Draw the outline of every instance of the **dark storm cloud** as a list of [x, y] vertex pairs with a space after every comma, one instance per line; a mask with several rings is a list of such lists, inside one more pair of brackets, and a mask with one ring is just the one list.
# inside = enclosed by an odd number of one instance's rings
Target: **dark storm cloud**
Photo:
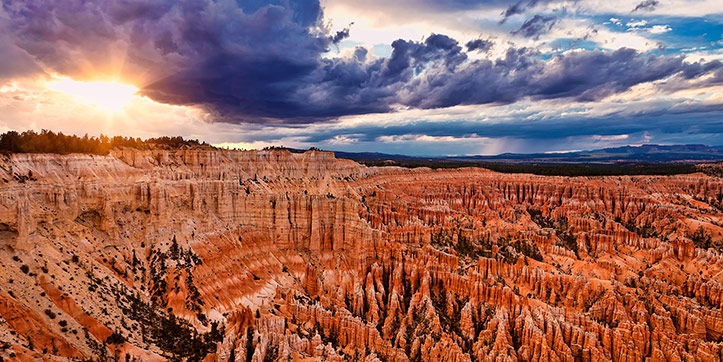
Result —
[[490, 40], [480, 39], [475, 39], [477, 40], [473, 40], [466, 43], [466, 47], [468, 51], [475, 51], [486, 52], [490, 50], [494, 44], [494, 42]]
[[[89, 2], [77, 2], [69, 1], [56, 9], [53, 5], [38, 1], [21, 2], [13, 1], [3, 1], [2, 6], [9, 23], [2, 25], [16, 36], [17, 44], [42, 63], [52, 64], [54, 70], [65, 73], [76, 70], [73, 55], [73, 49], [58, 46], [63, 43], [72, 44], [83, 43], [98, 53], [108, 49], [102, 45], [115, 37], [115, 30], [111, 23], [101, 20], [107, 17], [108, 9], [102, 5]], [[94, 51], [90, 50], [83, 55], [90, 57]]]
[[652, 11], [653, 10], [658, 6], [659, 2], [658, 0], [645, 0], [641, 2], [632, 10], [634, 12], [640, 10]]
[[717, 59], [706, 63], [698, 62], [690, 64], [685, 64], [682, 71], [659, 85], [658, 88], [665, 92], [671, 92], [684, 89], [699, 88], [723, 84], [723, 63]]
[[558, 20], [556, 16], [549, 16], [535, 15], [534, 17], [524, 22], [521, 27], [517, 30], [512, 33], [516, 35], [519, 34], [525, 37], [537, 39], [541, 35], [549, 32]]
[[337, 32], [336, 33], [335, 35], [331, 37], [331, 43], [336, 44], [349, 37], [350, 33], [350, 26], [349, 26]]
[[304, 87], [299, 94], [319, 94], [324, 103], [316, 103], [321, 107], [308, 115], [326, 110], [338, 115], [389, 111], [395, 103], [414, 108], [428, 109], [472, 104], [511, 103], [525, 98], [542, 99], [567, 98], [578, 101], [594, 101], [616, 93], [625, 91], [636, 84], [669, 78], [701, 79], [706, 75], [706, 81], [723, 83], [715, 77], [707, 78], [722, 71], [723, 67], [717, 62], [687, 64], [679, 57], [645, 55], [634, 50], [624, 48], [614, 52], [596, 51], [583, 51], [560, 54], [545, 60], [536, 50], [527, 48], [509, 49], [504, 57], [494, 60], [487, 59], [470, 61], [456, 40], [436, 33], [422, 42], [398, 40], [392, 44], [393, 51], [390, 57], [367, 63], [346, 59], [325, 60], [323, 69], [315, 72], [313, 86]]
[[[156, 75], [154, 81], [143, 86], [142, 93], [159, 102], [181, 105], [202, 105], [224, 122], [279, 123], [317, 122], [347, 115], [388, 112], [399, 106], [426, 109], [470, 104], [509, 103], [526, 98], [540, 99], [565, 98], [581, 101], [596, 100], [640, 83], [670, 78], [678, 88], [698, 82], [721, 83], [721, 64], [717, 62], [686, 64], [681, 57], [645, 55], [628, 48], [612, 52], [593, 50], [564, 53], [547, 59], [534, 49], [512, 47], [499, 59], [470, 60], [458, 41], [442, 34], [434, 34], [422, 41], [397, 40], [392, 43], [392, 55], [387, 58], [370, 57], [364, 48], [355, 49], [352, 56], [329, 58], [323, 56], [331, 46], [349, 35], [349, 28], [333, 34], [325, 27], [319, 0], [235, 1], [228, 0], [150, 1], [131, 0], [90, 2], [81, 0], [25, 1], [6, 0], [2, 5], [10, 20], [8, 26], [15, 43], [49, 69], [65, 75], [83, 74], [90, 66], [108, 64], [108, 56], [115, 48], [127, 49], [125, 71], [148, 72]], [[533, 36], [549, 29], [556, 20], [536, 17], [524, 23], [519, 31], [522, 35]], [[488, 40], [467, 43], [467, 51], [489, 49]], [[455, 7], [473, 6], [472, 1], [456, 1]], [[525, 8], [535, 6], [539, 0], [519, 4]]]
[[614, 52], [594, 51], [583, 51], [561, 54], [544, 61], [536, 51], [527, 48], [513, 49], [508, 50], [504, 58], [493, 60], [476, 60], [463, 67], [450, 71], [432, 67], [426, 71], [422, 79], [416, 79], [405, 84], [405, 90], [409, 95], [403, 104], [420, 108], [434, 108], [465, 104], [510, 103], [526, 97], [537, 99], [569, 98], [579, 101], [593, 101], [615, 93], [622, 92], [637, 84], [666, 78], [675, 74], [696, 68], [691, 75], [696, 78], [721, 69], [721, 65], [716, 63], [704, 63], [686, 64], [681, 57], [670, 57], [646, 55], [624, 48]]
[[0, 66], [0, 82], [9, 79], [34, 75], [43, 73], [42, 69], [36, 64], [32, 58], [21, 49], [16, 46], [13, 42], [0, 34], [0, 48], [2, 52], [2, 63]]
[[18, 44], [48, 68], [59, 73], [74, 76], [90, 71], [83, 63], [108, 64], [112, 47], [128, 48], [126, 67], [135, 67], [137, 72], [152, 71], [157, 79], [143, 87], [142, 93], [158, 101], [175, 104], [199, 104], [230, 120], [264, 121], [268, 118], [302, 117], [311, 112], [293, 98], [298, 88], [307, 84], [306, 78], [321, 67], [320, 55], [335, 41], [339, 41], [348, 35], [348, 31], [330, 35], [322, 23], [322, 11], [318, 0], [286, 1], [216, 1], [194, 0], [181, 2], [171, 1], [103, 1], [91, 2], [79, 0], [35, 1], [9, 1], [2, 5], [10, 20], [8, 26], [13, 32]]

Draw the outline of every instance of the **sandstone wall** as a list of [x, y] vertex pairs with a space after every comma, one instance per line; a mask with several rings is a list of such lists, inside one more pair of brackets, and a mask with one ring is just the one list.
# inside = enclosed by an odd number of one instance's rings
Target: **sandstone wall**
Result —
[[31, 359], [111, 356], [147, 360], [177, 357], [195, 358], [152, 337], [162, 318], [179, 318], [179, 329], [214, 336], [214, 322], [223, 329], [221, 338], [209, 339], [206, 360], [294, 360], [437, 361], [720, 361], [723, 332], [721, 262], [723, 180], [704, 175], [569, 178], [497, 173], [475, 168], [451, 170], [368, 168], [325, 152], [247, 151], [196, 149], [138, 151], [124, 148], [107, 156], [22, 154], [0, 158], [0, 324], [1, 356]]

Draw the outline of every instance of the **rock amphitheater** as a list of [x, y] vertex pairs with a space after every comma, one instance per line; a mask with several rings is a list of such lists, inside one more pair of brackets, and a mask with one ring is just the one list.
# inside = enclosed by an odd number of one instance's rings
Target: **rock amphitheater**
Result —
[[0, 360], [241, 361], [341, 361], [574, 362], [578, 361], [655, 362], [721, 361], [723, 354], [723, 179], [702, 173], [674, 176], [559, 177], [499, 173], [473, 168], [443, 170], [366, 167], [326, 152], [234, 151], [205, 148], [170, 150], [117, 149], [108, 156], [17, 154], [0, 159]]

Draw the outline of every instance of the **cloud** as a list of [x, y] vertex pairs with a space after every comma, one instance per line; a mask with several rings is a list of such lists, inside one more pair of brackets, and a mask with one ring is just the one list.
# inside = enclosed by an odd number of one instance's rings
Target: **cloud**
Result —
[[723, 63], [719, 60], [712, 60], [708, 62], [699, 61], [694, 63], [687, 63], [682, 67], [681, 71], [674, 76], [658, 84], [659, 90], [663, 92], [673, 92], [690, 89], [694, 90], [723, 84]]
[[349, 37], [350, 33], [350, 28], [353, 23], [351, 24], [345, 28], [339, 31], [333, 36], [330, 38], [332, 44], [337, 44], [343, 40]]
[[490, 50], [494, 44], [494, 42], [490, 40], [480, 39], [476, 39], [470, 41], [466, 43], [466, 47], [468, 51], [473, 51], [486, 52]]
[[648, 21], [644, 20], [634, 20], [625, 24], [629, 27], [627, 30], [629, 32], [641, 31], [645, 31], [654, 34], [661, 34], [667, 32], [672, 31], [672, 28], [668, 25], [662, 24], [664, 25], [655, 25], [648, 27], [645, 26], [648, 25]]
[[671, 27], [667, 25], [655, 25], [647, 29], [650, 33], [655, 34], [659, 34], [667, 32], [672, 31]]
[[534, 17], [524, 22], [521, 27], [517, 30], [512, 33], [516, 35], [520, 34], [525, 37], [537, 39], [541, 35], [549, 32], [558, 20], [556, 16], [549, 16], [535, 15]]
[[[508, 19], [510, 17], [516, 15], [525, 13], [527, 10], [535, 8], [537, 6], [542, 5], [553, 2], [553, 0], [519, 0], [513, 4], [508, 6], [506, 10], [502, 14], [502, 19], [499, 24], [504, 24]], [[562, 3], [576, 3], [578, 0], [566, 1], [563, 0]]]
[[124, 49], [125, 73], [154, 73], [143, 88], [144, 94], [158, 101], [174, 104], [199, 104], [208, 106], [221, 115], [228, 115], [235, 112], [253, 117], [272, 114], [271, 109], [293, 109], [294, 105], [280, 96], [284, 93], [292, 93], [302, 80], [318, 67], [320, 54], [326, 52], [330, 44], [346, 37], [344, 32], [330, 36], [322, 23], [322, 11], [318, 0], [288, 1], [250, 1], [241, 5], [231, 1], [140, 1], [136, 0], [87, 2], [78, 0], [46, 1], [41, 6], [21, 1], [3, 2], [16, 43], [51, 71], [78, 77], [89, 76], [103, 71], [87, 64], [107, 64], [116, 49]]
[[721, 71], [721, 65], [714, 63], [691, 65], [683, 62], [682, 57], [672, 57], [647, 55], [625, 48], [610, 52], [596, 50], [567, 52], [545, 60], [534, 50], [526, 48], [510, 48], [502, 59], [493, 60], [475, 60], [450, 72], [430, 64], [421, 75], [405, 84], [401, 103], [411, 107], [428, 109], [466, 104], [512, 103], [528, 97], [534, 99], [549, 99], [566, 98], [577, 101], [594, 101], [616, 93], [623, 92], [637, 84], [665, 79], [681, 72], [689, 72], [693, 80]]
[[[334, 140], [350, 137], [354, 139], [353, 144], [360, 145], [381, 142], [403, 143], [412, 141], [441, 142], [468, 139], [501, 139], [508, 138], [541, 143], [555, 144], [566, 138], [583, 137], [593, 141], [622, 141], [628, 139], [630, 135], [645, 132], [670, 135], [719, 134], [723, 133], [723, 126], [716, 119], [722, 115], [719, 109], [699, 107], [697, 110], [689, 109], [684, 110], [623, 112], [604, 115], [571, 115], [551, 114], [545, 110], [540, 109], [524, 112], [513, 112], [506, 115], [498, 115], [481, 120], [469, 119], [448, 119], [444, 121], [431, 121], [423, 119], [399, 120], [394, 123], [384, 123], [340, 124], [340, 127], [328, 126], [323, 129], [311, 129], [296, 135], [298, 141], [312, 144], [340, 144]], [[686, 112], [687, 123], [680, 123], [679, 112]]]
[[659, 4], [659, 0], [645, 0], [636, 5], [636, 7], [631, 11], [633, 12], [641, 10], [646, 11], [651, 11], [655, 9]]
[[0, 86], [7, 80], [10, 80], [14, 78], [18, 78], [43, 74], [42, 68], [38, 66], [32, 58], [21, 49], [17, 48], [11, 41], [2, 35], [0, 35], [0, 49], [3, 53], [2, 58], [2, 66], [0, 66]]
[[[647, 55], [631, 49], [621, 49], [611, 52], [597, 50], [569, 52], [545, 60], [537, 50], [526, 48], [509, 48], [502, 58], [470, 60], [456, 40], [442, 34], [433, 34], [422, 42], [399, 40], [392, 43], [392, 56], [367, 61], [364, 50], [358, 49], [352, 58], [322, 59], [300, 79], [281, 74], [279, 80], [291, 83], [287, 91], [269, 94], [266, 108], [263, 103], [257, 102], [242, 109], [228, 99], [237, 99], [243, 89], [220, 87], [217, 92], [226, 90], [229, 96], [211, 99], [219, 104], [216, 108], [229, 112], [232, 117], [241, 114], [276, 119], [284, 119], [288, 122], [313, 122], [347, 115], [391, 112], [399, 106], [425, 109], [447, 107], [464, 104], [512, 103], [525, 98], [542, 99], [568, 98], [577, 101], [594, 101], [618, 92], [623, 92], [637, 84], [665, 79], [691, 68], [681, 57]], [[171, 81], [166, 89], [214, 89], [216, 84], [197, 86], [179, 87], [190, 75]], [[707, 63], [703, 72], [693, 74], [691, 79], [697, 79], [720, 69], [720, 64]], [[257, 71], [258, 83], [275, 78]], [[275, 64], [271, 68], [283, 68], [289, 65]], [[207, 68], [219, 69], [224, 66], [214, 65]], [[204, 94], [194, 95], [203, 100]], [[234, 76], [233, 70], [226, 78]]]
[[645, 20], [640, 20], [636, 21], [633, 21], [626, 23], [626, 27], [627, 26], [631, 28], [638, 28], [647, 25], [647, 21]]
[[[391, 112], [407, 108], [431, 109], [460, 105], [507, 104], [526, 99], [566, 99], [582, 102], [598, 100], [642, 83], [670, 79], [669, 90], [694, 85], [720, 83], [721, 64], [713, 62], [689, 64], [678, 56], [655, 56], [624, 48], [614, 51], [586, 50], [567, 52], [550, 57], [533, 48], [511, 46], [500, 55], [485, 54], [483, 59], [469, 58], [467, 51], [487, 52], [493, 44], [490, 40], [477, 39], [466, 43], [466, 51], [455, 38], [434, 33], [421, 41], [397, 40], [393, 42], [391, 56], [384, 58], [368, 56], [366, 48], [359, 47], [345, 56], [328, 56], [329, 47], [349, 36], [350, 28], [333, 33], [324, 21], [323, 12], [318, 0], [282, 0], [239, 2], [228, 0], [151, 1], [130, 0], [116, 1], [48, 0], [41, 7], [31, 2], [8, 0], [1, 5], [8, 18], [3, 23], [13, 44], [47, 70], [68, 76], [87, 77], [106, 71], [110, 56], [118, 55], [120, 70], [129, 76], [143, 75], [142, 94], [158, 102], [174, 105], [203, 106], [215, 120], [232, 123], [296, 124], [326, 121], [343, 116]], [[516, 33], [531, 39], [549, 31], [557, 21], [557, 17], [537, 15], [523, 23]], [[471, 3], [460, 0], [449, 4], [458, 9], [473, 7]], [[540, 5], [542, 0], [516, 3], [526, 9]]]

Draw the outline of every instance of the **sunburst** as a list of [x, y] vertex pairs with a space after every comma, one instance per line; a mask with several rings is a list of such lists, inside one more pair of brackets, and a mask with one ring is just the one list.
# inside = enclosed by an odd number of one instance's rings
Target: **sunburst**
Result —
[[93, 81], [87, 82], [77, 81], [70, 78], [56, 78], [47, 84], [48, 88], [52, 90], [73, 96], [79, 103], [105, 110], [109, 112], [117, 112], [128, 106], [135, 96], [139, 89], [134, 86], [120, 83], [113, 81]]

